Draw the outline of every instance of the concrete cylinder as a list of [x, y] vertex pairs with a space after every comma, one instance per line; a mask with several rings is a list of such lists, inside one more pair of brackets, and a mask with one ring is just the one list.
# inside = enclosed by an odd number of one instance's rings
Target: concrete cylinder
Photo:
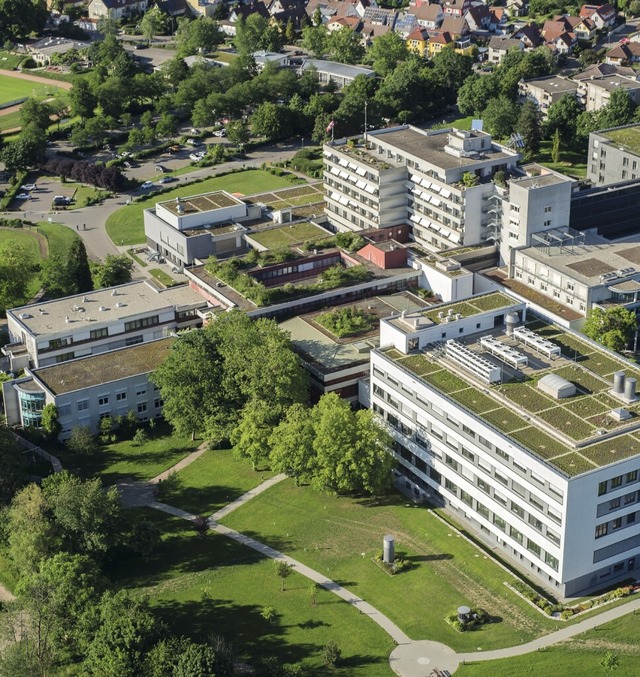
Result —
[[636, 395], [636, 378], [632, 377], [626, 378], [624, 391], [625, 399], [630, 400], [634, 400]]
[[395, 557], [395, 546], [394, 537], [391, 535], [385, 535], [383, 541], [383, 561], [388, 564], [393, 564]]
[[624, 392], [625, 378], [625, 373], [622, 371], [616, 371], [613, 376], [613, 391], [618, 394], [622, 394]]
[[505, 330], [506, 334], [510, 336], [513, 335], [514, 329], [518, 325], [520, 321], [517, 313], [513, 312], [507, 312], [505, 319]]

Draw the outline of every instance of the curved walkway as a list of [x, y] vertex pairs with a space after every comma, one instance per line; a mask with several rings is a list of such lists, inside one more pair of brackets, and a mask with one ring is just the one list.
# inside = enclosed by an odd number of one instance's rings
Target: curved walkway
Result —
[[[389, 663], [394, 672], [402, 677], [428, 677], [434, 671], [454, 673], [460, 664], [514, 657], [533, 652], [568, 639], [640, 609], [640, 598], [567, 627], [550, 633], [528, 643], [497, 650], [472, 653], [457, 653], [445, 644], [426, 640], [412, 640], [390, 619], [370, 604], [352, 593], [347, 589], [313, 569], [275, 549], [250, 537], [218, 523], [218, 521], [283, 479], [287, 476], [282, 474], [267, 480], [226, 506], [213, 513], [209, 519], [209, 526], [212, 531], [229, 538], [272, 559], [286, 562], [299, 573], [346, 601], [381, 627], [398, 644], [389, 657]], [[170, 505], [153, 500], [147, 502], [146, 506], [192, 522], [197, 516]], [[200, 449], [182, 461], [184, 462], [196, 455], [190, 462], [199, 456]], [[155, 480], [171, 473], [172, 469], [153, 479]]]

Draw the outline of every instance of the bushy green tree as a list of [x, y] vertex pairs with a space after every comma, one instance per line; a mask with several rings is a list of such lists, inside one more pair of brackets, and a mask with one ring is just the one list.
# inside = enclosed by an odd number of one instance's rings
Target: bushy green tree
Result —
[[55, 436], [60, 432], [61, 428], [58, 418], [58, 410], [54, 403], [49, 403], [43, 408], [41, 421], [41, 425], [44, 431], [51, 437]]
[[288, 106], [266, 102], [259, 105], [252, 117], [252, 128], [254, 136], [262, 136], [271, 141], [287, 138], [290, 134], [290, 112]]
[[374, 39], [371, 46], [367, 51], [366, 57], [368, 62], [372, 64], [374, 69], [381, 77], [385, 77], [393, 71], [399, 63], [407, 58], [409, 53], [407, 43], [399, 34], [393, 31], [390, 31]]
[[176, 43], [178, 52], [178, 56], [182, 57], [202, 53], [212, 53], [218, 46], [224, 42], [224, 36], [220, 30], [216, 21], [207, 17], [199, 17], [193, 20], [185, 19], [179, 19], [178, 24], [178, 29], [176, 33]]
[[296, 485], [310, 482], [315, 469], [315, 453], [313, 449], [314, 433], [314, 428], [310, 410], [302, 404], [294, 404], [288, 410], [283, 420], [274, 428], [269, 442], [271, 467], [274, 471], [286, 473], [294, 477]]
[[103, 264], [95, 264], [92, 267], [92, 273], [94, 285], [96, 289], [120, 285], [131, 281], [132, 277], [133, 263], [132, 259], [126, 254], [118, 255], [107, 254]]
[[483, 113], [483, 119], [487, 129], [496, 139], [507, 139], [514, 129], [517, 123], [520, 110], [520, 106], [510, 101], [504, 94], [490, 100], [487, 105]]
[[588, 337], [617, 352], [628, 348], [637, 329], [637, 320], [634, 312], [621, 307], [617, 306], [606, 310], [596, 307], [589, 312], [583, 330]]
[[0, 244], [0, 309], [4, 310], [12, 308], [25, 302], [28, 284], [35, 271], [35, 262], [32, 252], [19, 242], [9, 239]]
[[330, 33], [327, 38], [326, 45], [329, 53], [332, 59], [347, 64], [355, 64], [361, 62], [365, 53], [364, 47], [362, 45], [360, 35], [349, 28], [349, 27], [345, 26]]
[[540, 149], [541, 133], [541, 115], [537, 106], [533, 101], [527, 100], [522, 106], [516, 123], [515, 128], [522, 136], [525, 144], [525, 149], [527, 153], [534, 155], [538, 153]]

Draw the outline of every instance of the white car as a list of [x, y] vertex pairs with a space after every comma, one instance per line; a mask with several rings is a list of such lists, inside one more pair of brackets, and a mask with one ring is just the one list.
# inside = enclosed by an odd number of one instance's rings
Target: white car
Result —
[[17, 200], [28, 200], [32, 199], [30, 195], [27, 193], [21, 193], [15, 196], [16, 201]]
[[142, 189], [148, 189], [154, 186], [154, 182], [150, 181], [145, 181], [141, 186]]
[[216, 137], [226, 137], [227, 133], [225, 128], [222, 128], [214, 133], [213, 136]]
[[192, 161], [196, 162], [200, 160], [204, 157], [204, 153], [191, 153], [189, 157]]
[[21, 186], [21, 190], [29, 192], [29, 191], [33, 191], [37, 190], [37, 184], [33, 183], [34, 184], [25, 184]]

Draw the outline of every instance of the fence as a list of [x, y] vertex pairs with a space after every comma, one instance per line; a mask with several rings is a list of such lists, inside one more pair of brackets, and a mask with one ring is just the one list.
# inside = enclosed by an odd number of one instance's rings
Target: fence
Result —
[[62, 465], [59, 459], [45, 451], [41, 448], [25, 439], [14, 432], [11, 433], [17, 443], [28, 451], [32, 452], [39, 456], [50, 463], [55, 473], [63, 471]]

